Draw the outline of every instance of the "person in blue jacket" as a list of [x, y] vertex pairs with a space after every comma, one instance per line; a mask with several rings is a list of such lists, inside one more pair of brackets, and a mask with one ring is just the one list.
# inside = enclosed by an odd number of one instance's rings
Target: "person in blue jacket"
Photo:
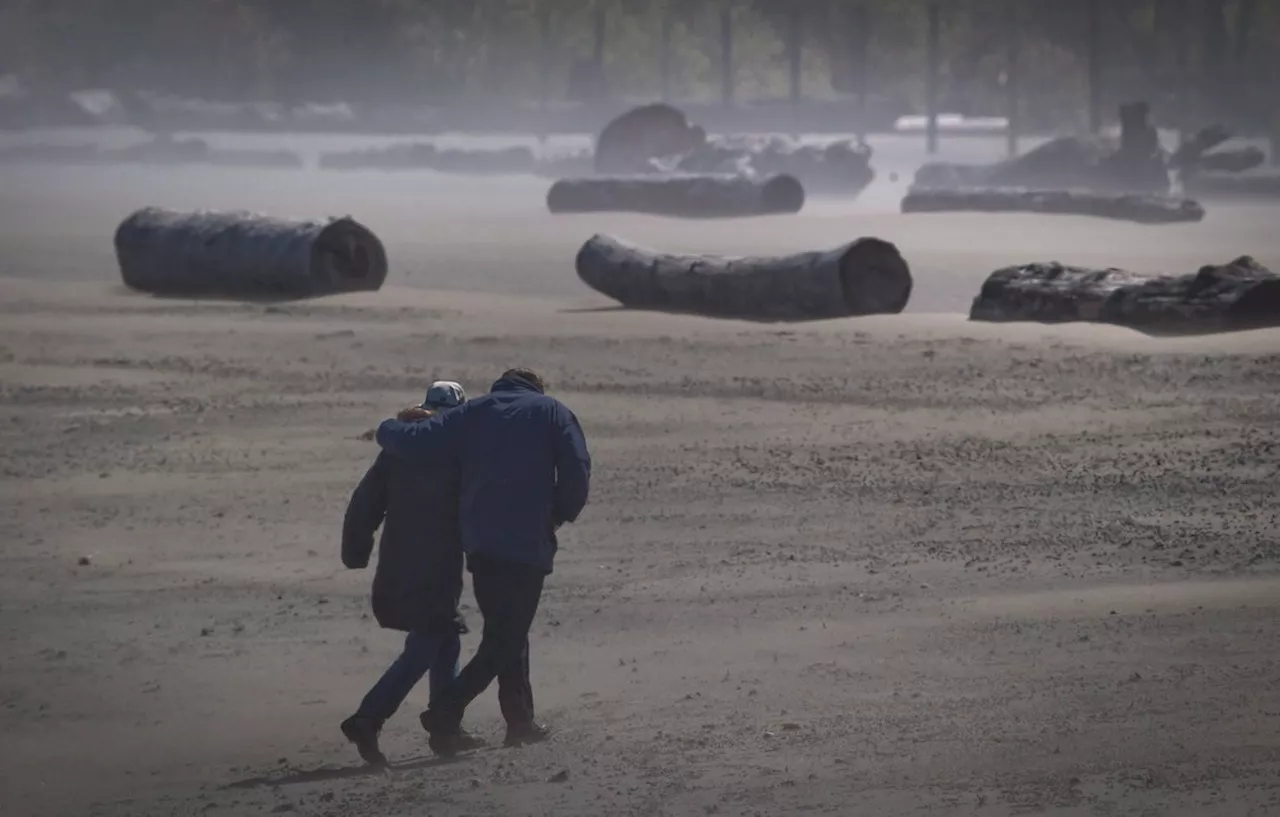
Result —
[[484, 618], [482, 639], [476, 653], [453, 681], [433, 697], [421, 720], [435, 752], [448, 756], [466, 747], [461, 724], [466, 707], [500, 676], [499, 700], [507, 724], [506, 745], [518, 745], [545, 739], [549, 731], [535, 721], [532, 691], [528, 683], [528, 638], [546, 576], [552, 572], [557, 546], [556, 529], [576, 520], [588, 501], [591, 462], [584, 434], [572, 410], [546, 394], [543, 379], [530, 369], [510, 369], [492, 385], [490, 393], [453, 410], [417, 423], [394, 418], [380, 424], [376, 441], [389, 455], [419, 466], [456, 465], [460, 476], [459, 513], [461, 540], [477, 603]]

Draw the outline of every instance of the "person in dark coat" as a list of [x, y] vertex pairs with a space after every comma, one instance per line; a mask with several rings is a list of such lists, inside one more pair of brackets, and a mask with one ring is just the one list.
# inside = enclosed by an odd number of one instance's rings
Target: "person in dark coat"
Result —
[[453, 410], [422, 422], [387, 419], [378, 429], [377, 440], [384, 452], [414, 466], [459, 468], [461, 537], [477, 603], [484, 617], [483, 637], [475, 655], [455, 679], [435, 697], [421, 719], [434, 751], [445, 756], [466, 747], [461, 723], [466, 707], [498, 677], [500, 702], [507, 725], [506, 745], [517, 745], [544, 739], [549, 732], [534, 720], [533, 693], [528, 683], [528, 636], [539, 602], [545, 577], [551, 573], [557, 548], [556, 529], [577, 519], [588, 499], [591, 461], [582, 429], [572, 411], [546, 393], [542, 377], [527, 369], [510, 369], [493, 384], [490, 393]]
[[[376, 529], [383, 527], [372, 591], [372, 606], [375, 618], [382, 627], [407, 633], [403, 651], [364, 698], [355, 714], [342, 723], [341, 729], [367, 763], [385, 765], [386, 759], [377, 745], [380, 730], [423, 676], [429, 673], [430, 695], [437, 696], [457, 675], [461, 647], [460, 636], [468, 630], [458, 608], [463, 584], [463, 556], [460, 544], [458, 510], [459, 482], [457, 469], [447, 462], [430, 467], [412, 465], [381, 452], [355, 490], [345, 513], [342, 541], [342, 563], [349, 569], [365, 568], [369, 564]], [[454, 410], [465, 402], [465, 393], [458, 383], [439, 381], [431, 385], [420, 411], [423, 418]], [[464, 742], [475, 743], [468, 735]]]

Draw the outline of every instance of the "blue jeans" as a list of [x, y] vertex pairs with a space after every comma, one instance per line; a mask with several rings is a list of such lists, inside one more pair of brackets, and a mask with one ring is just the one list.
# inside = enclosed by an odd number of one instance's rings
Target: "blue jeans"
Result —
[[361, 702], [357, 715], [369, 718], [380, 723], [390, 718], [398, 709], [416, 684], [429, 673], [430, 700], [434, 701], [441, 690], [445, 689], [458, 674], [461, 648], [460, 635], [436, 635], [414, 631], [407, 635], [402, 653], [390, 666]]

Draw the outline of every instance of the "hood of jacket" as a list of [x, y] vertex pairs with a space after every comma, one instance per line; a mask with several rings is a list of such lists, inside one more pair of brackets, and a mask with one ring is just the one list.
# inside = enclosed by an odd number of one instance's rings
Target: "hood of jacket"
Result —
[[490, 392], [524, 391], [531, 392], [540, 394], [545, 393], [534, 384], [523, 378], [516, 376], [509, 376], [500, 378], [492, 384]]

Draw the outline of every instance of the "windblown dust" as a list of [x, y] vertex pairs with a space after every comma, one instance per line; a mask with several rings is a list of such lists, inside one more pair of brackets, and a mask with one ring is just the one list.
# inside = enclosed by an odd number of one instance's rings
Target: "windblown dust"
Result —
[[[0, 813], [19, 815], [263, 814], [853, 815], [1260, 815], [1280, 813], [1280, 574], [1277, 466], [1280, 461], [1280, 332], [1160, 340], [1113, 328], [969, 325], [962, 316], [988, 271], [1036, 259], [1182, 272], [1247, 253], [1280, 267], [1275, 210], [1217, 205], [1202, 224], [1166, 228], [1038, 216], [897, 216], [891, 189], [854, 206], [815, 199], [800, 216], [697, 223], [608, 215], [553, 217], [543, 211], [544, 182], [407, 175], [6, 169], [0, 184], [0, 542]], [[369, 574], [340, 568], [337, 534], [348, 494], [377, 451], [362, 435], [440, 376], [462, 381], [473, 394], [516, 363], [537, 367], [583, 420], [596, 462], [592, 501], [580, 523], [567, 529], [534, 634], [534, 682], [540, 713], [559, 733], [550, 744], [434, 762], [415, 720], [425, 689], [389, 724], [384, 748], [405, 765], [387, 776], [364, 773], [336, 728], [399, 646], [368, 617]], [[579, 244], [596, 231], [674, 251], [756, 253], [828, 248], [865, 234], [897, 241], [916, 274], [912, 304], [902, 316], [779, 326], [619, 311], [578, 283], [571, 264]], [[109, 240], [120, 218], [145, 206], [247, 207], [285, 216], [355, 215], [385, 241], [393, 270], [382, 292], [273, 306], [154, 299], [123, 290]], [[501, 724], [491, 692], [468, 713], [470, 727], [497, 743]]]

